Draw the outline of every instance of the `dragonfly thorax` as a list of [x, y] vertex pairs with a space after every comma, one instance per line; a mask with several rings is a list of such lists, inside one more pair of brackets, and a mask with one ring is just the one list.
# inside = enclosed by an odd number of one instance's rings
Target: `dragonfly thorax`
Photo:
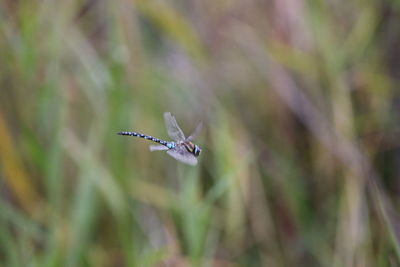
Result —
[[183, 142], [178, 142], [178, 145], [183, 145], [186, 149], [186, 150], [192, 154], [197, 157], [198, 156], [200, 155], [201, 150], [198, 146], [193, 143], [189, 141], [181, 141]]

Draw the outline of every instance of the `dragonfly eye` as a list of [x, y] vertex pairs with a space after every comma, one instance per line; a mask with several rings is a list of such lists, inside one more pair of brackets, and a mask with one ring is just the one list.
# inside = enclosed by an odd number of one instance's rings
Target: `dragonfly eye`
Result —
[[201, 151], [201, 149], [196, 145], [195, 144], [193, 151], [193, 153], [196, 157], [200, 155]]

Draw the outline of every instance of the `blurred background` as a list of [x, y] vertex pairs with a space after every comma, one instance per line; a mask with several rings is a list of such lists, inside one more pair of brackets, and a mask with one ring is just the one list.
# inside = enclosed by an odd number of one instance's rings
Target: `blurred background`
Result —
[[[146, 0], [17, 1], [2, 0], [0, 6], [0, 261], [3, 266], [400, 266], [400, 221], [398, 217], [400, 195], [400, 89], [400, 3], [393, 0], [329, 0], [220, 1]], [[201, 119], [205, 126], [196, 142], [203, 150], [196, 167], [184, 165], [162, 152], [149, 152], [147, 140], [118, 136], [116, 132], [130, 130], [168, 139], [163, 120], [166, 110], [174, 114], [185, 133], [189, 134]]]

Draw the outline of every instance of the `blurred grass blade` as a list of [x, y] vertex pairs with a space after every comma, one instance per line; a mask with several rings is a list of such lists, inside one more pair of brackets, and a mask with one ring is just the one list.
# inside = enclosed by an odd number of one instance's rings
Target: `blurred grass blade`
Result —
[[5, 121], [3, 113], [0, 112], [0, 164], [3, 169], [5, 182], [13, 193], [18, 202], [25, 210], [31, 214], [34, 214], [35, 210], [40, 205], [40, 198], [36, 191], [33, 181], [23, 166], [20, 156], [17, 152], [17, 148], [12, 144], [14, 143], [11, 137], [11, 133]]

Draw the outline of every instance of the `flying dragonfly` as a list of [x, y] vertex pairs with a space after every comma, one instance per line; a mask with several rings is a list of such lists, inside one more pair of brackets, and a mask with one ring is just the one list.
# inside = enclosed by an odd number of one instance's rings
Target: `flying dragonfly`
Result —
[[119, 132], [116, 134], [122, 135], [140, 137], [157, 143], [161, 145], [150, 145], [150, 151], [161, 151], [166, 150], [167, 154], [168, 154], [177, 160], [182, 162], [193, 166], [198, 163], [197, 157], [201, 154], [201, 149], [195, 144], [192, 141], [197, 137], [201, 130], [202, 126], [202, 122], [199, 122], [193, 132], [190, 136], [186, 138], [182, 130], [178, 125], [174, 116], [169, 112], [165, 112], [164, 115], [165, 124], [169, 137], [174, 141], [167, 141], [163, 140], [147, 135], [135, 132]]

